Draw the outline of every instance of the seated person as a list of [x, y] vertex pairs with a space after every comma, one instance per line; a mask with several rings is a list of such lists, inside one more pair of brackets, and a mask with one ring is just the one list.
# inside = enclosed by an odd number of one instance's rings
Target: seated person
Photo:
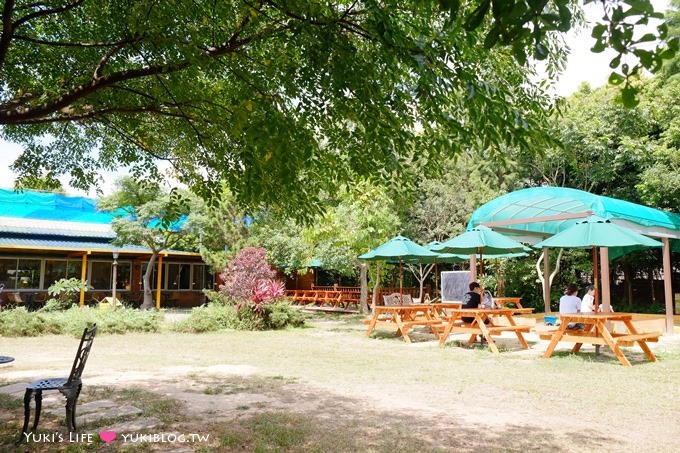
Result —
[[[469, 290], [463, 297], [462, 304], [461, 308], [479, 308], [481, 302], [482, 288], [478, 282], [471, 282], [469, 285]], [[472, 317], [461, 317], [462, 321], [466, 323], [472, 323], [475, 319]], [[489, 319], [485, 320], [485, 324], [489, 323]]]
[[594, 298], [595, 289], [593, 285], [588, 285], [585, 289], [586, 293], [585, 293], [581, 302], [580, 311], [582, 313], [595, 313]]
[[[565, 294], [560, 299], [559, 310], [560, 314], [569, 314], [580, 313], [581, 305], [581, 299], [576, 295], [578, 292], [578, 287], [574, 284], [569, 284], [565, 290]], [[584, 325], [579, 323], [569, 323], [566, 329], [584, 329]]]

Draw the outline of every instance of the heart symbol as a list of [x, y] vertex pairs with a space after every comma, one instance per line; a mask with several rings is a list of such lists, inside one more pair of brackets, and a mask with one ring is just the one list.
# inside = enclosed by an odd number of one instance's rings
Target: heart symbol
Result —
[[113, 441], [116, 437], [116, 432], [112, 431], [100, 431], [99, 435], [102, 441], [104, 441], [107, 445]]

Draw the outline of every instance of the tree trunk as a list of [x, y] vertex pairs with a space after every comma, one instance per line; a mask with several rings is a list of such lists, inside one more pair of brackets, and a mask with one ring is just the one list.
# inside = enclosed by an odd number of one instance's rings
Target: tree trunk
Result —
[[560, 267], [561, 258], [563, 254], [563, 249], [560, 249], [553, 272], [550, 275], [548, 279], [547, 286], [545, 283], [543, 273], [541, 269], [541, 263], [543, 260], [543, 253], [541, 253], [537, 261], [536, 266], [537, 274], [543, 290], [545, 305], [544, 309], [546, 313], [551, 313], [551, 308], [548, 296], [547, 298], [545, 294], [549, 295], [551, 291], [552, 282], [559, 271]]
[[630, 263], [625, 263], [623, 267], [624, 277], [624, 286], [625, 298], [628, 304], [632, 309], [633, 305], [633, 276], [631, 271], [631, 267]]
[[153, 274], [153, 269], [157, 254], [154, 250], [148, 263], [146, 271], [143, 277], [143, 302], [139, 309], [146, 310], [154, 308], [153, 297], [151, 283], [151, 277]]
[[360, 271], [360, 309], [361, 313], [365, 314], [369, 314], [368, 301], [367, 302], [368, 295], [367, 269], [367, 265], [364, 263], [358, 263]]

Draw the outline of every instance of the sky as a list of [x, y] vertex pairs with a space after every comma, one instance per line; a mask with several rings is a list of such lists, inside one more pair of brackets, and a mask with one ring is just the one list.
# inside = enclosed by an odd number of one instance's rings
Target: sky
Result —
[[[596, 54], [589, 51], [593, 44], [593, 40], [590, 35], [590, 28], [586, 28], [579, 33], [570, 32], [567, 37], [567, 42], [571, 50], [565, 71], [555, 85], [555, 93], [561, 96], [568, 96], [577, 90], [580, 84], [587, 81], [594, 88], [606, 84], [611, 71], [608, 65], [613, 55], [613, 51]], [[9, 167], [22, 150], [20, 146], [5, 142], [0, 139], [0, 187], [9, 188], [13, 186], [14, 176]], [[596, 20], [601, 14], [601, 8], [597, 3], [588, 5], [586, 12], [587, 21]], [[105, 196], [111, 193], [116, 174], [111, 173], [104, 175], [105, 182], [102, 188]], [[98, 196], [95, 192], [86, 193], [72, 189], [68, 185], [67, 177], [61, 181], [69, 195], [86, 195], [92, 197]], [[655, 9], [663, 11], [669, 7], [669, 0], [653, 0]]]

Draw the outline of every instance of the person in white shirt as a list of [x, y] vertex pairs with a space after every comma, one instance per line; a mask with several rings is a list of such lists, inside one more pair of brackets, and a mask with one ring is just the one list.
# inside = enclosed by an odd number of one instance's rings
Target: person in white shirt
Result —
[[595, 313], [594, 297], [595, 289], [593, 285], [588, 285], [585, 289], [586, 293], [585, 293], [581, 302], [580, 311], [582, 313]]
[[[568, 314], [579, 313], [581, 308], [581, 299], [577, 296], [578, 292], [578, 286], [574, 284], [569, 284], [565, 290], [565, 294], [560, 299], [559, 310], [560, 314]], [[569, 323], [566, 329], [583, 329], [585, 325], [576, 323]]]

